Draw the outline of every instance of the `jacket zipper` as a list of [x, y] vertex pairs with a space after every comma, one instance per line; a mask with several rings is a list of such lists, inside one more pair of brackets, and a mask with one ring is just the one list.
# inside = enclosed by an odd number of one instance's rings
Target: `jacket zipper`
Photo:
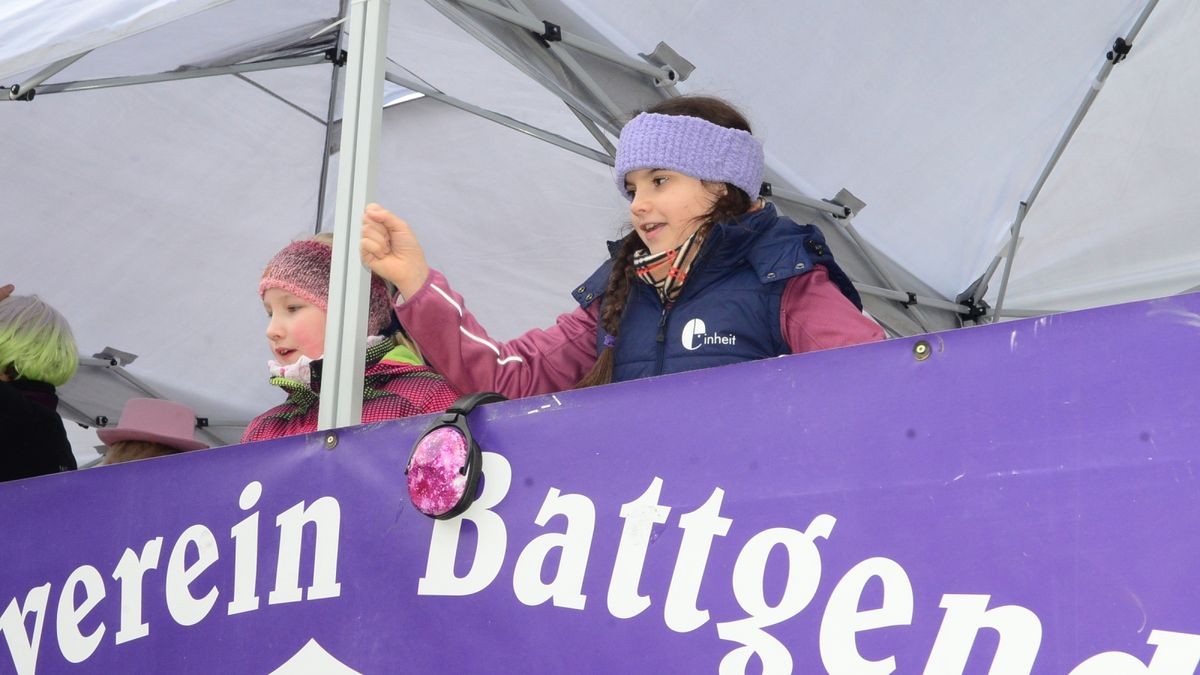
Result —
[[[661, 315], [656, 338], [657, 350], [656, 366], [654, 375], [662, 375], [664, 371], [666, 339], [665, 330], [669, 316], [674, 305], [686, 295], [690, 297], [690, 289], [686, 283], [676, 301], [664, 305]], [[696, 258], [690, 266], [688, 273], [690, 277], [700, 270], [709, 255], [708, 241], [706, 241]], [[654, 297], [658, 297], [656, 292]]]
[[657, 353], [656, 366], [654, 375], [662, 375], [665, 362], [665, 347], [666, 341], [665, 331], [667, 320], [671, 310], [672, 304], [668, 304], [663, 307], [661, 315], [656, 339], [657, 347]]

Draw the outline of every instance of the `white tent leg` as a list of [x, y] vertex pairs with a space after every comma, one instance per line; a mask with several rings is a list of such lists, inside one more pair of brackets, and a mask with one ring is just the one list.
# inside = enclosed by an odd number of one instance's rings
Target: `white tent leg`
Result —
[[361, 424], [364, 361], [370, 273], [360, 262], [361, 213], [376, 192], [377, 144], [381, 129], [384, 70], [390, 0], [350, 0], [348, 28], [349, 43], [342, 122], [338, 188], [335, 206], [334, 244], [325, 339], [325, 350], [318, 420], [319, 430]]

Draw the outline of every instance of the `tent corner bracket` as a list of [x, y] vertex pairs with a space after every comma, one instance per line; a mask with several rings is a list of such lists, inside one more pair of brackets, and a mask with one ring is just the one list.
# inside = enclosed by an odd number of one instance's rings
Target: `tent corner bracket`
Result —
[[832, 205], [840, 208], [840, 213], [836, 210], [829, 213], [833, 218], [841, 220], [850, 218], [865, 208], [866, 204], [847, 189], [843, 187], [833, 198], [822, 200]]
[[655, 85], [661, 87], [673, 85], [686, 80], [695, 69], [695, 65], [682, 56], [675, 50], [664, 42], [660, 41], [650, 54], [639, 53], [640, 58], [662, 70], [663, 75], [655, 78]]

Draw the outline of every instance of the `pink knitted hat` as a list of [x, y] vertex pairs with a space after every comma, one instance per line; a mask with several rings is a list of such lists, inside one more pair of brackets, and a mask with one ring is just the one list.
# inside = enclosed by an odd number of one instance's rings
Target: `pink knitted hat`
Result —
[[[324, 311], [328, 311], [328, 295], [332, 250], [329, 245], [313, 240], [304, 240], [291, 243], [272, 258], [265, 268], [259, 287], [260, 298], [268, 289], [277, 288], [309, 303]], [[382, 334], [391, 324], [391, 308], [386, 287], [382, 279], [372, 273], [369, 308], [368, 333], [372, 335]]]

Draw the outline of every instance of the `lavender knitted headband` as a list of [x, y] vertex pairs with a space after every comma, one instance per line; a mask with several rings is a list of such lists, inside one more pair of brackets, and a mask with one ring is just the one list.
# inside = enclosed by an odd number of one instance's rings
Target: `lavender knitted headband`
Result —
[[[328, 288], [331, 266], [332, 250], [330, 246], [315, 240], [304, 240], [291, 243], [272, 258], [265, 268], [259, 286], [260, 297], [269, 289], [277, 288], [317, 307], [323, 311], [328, 311]], [[386, 287], [379, 277], [372, 275], [369, 307], [368, 332], [373, 335], [382, 334], [391, 323], [391, 309]]]
[[764, 157], [761, 143], [746, 131], [724, 127], [696, 117], [643, 112], [627, 123], [621, 131], [615, 165], [617, 187], [626, 197], [625, 176], [632, 171], [642, 169], [669, 169], [706, 181], [729, 183], [741, 188], [753, 199], [758, 198], [762, 182]]

